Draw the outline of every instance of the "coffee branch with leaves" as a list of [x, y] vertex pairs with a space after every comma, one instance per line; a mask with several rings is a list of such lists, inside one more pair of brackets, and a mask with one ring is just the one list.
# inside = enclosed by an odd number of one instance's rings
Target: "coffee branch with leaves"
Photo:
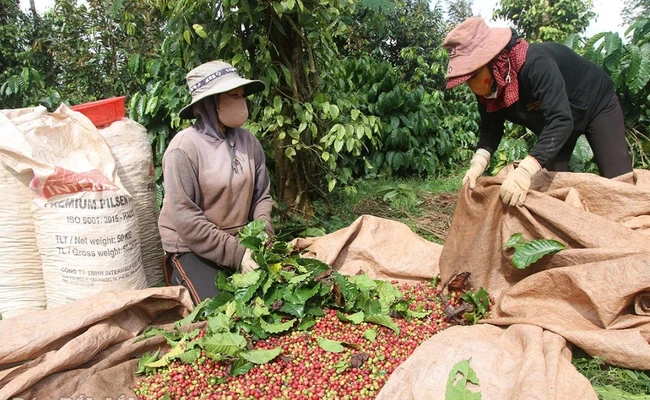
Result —
[[[430, 312], [412, 310], [399, 289], [387, 281], [375, 280], [364, 274], [353, 276], [343, 275], [328, 265], [316, 259], [302, 257], [290, 243], [280, 241], [270, 242], [264, 228], [264, 221], [252, 221], [239, 234], [240, 243], [251, 250], [260, 268], [247, 274], [220, 272], [215, 281], [219, 294], [202, 302], [186, 317], [176, 323], [174, 332], [151, 327], [142, 334], [142, 339], [162, 334], [171, 347], [170, 351], [161, 356], [159, 352], [145, 354], [140, 361], [138, 373], [146, 373], [156, 368], [168, 366], [176, 359], [190, 364], [203, 355], [214, 360], [231, 363], [231, 375], [244, 374], [255, 365], [269, 362], [282, 353], [282, 349], [251, 350], [255, 341], [295, 330], [308, 330], [316, 324], [316, 318], [325, 315], [325, 308], [336, 309], [340, 321], [356, 324], [366, 322], [387, 327], [399, 335], [401, 330], [392, 318], [425, 318]], [[205, 332], [198, 329], [185, 333], [183, 327], [199, 321], [207, 321]], [[334, 345], [323, 338], [321, 347], [327, 350]]]
[[504, 245], [504, 248], [509, 249], [515, 249], [512, 258], [513, 265], [518, 269], [525, 269], [539, 260], [544, 256], [554, 254], [566, 248], [564, 244], [556, 240], [548, 239], [538, 239], [527, 241], [523, 238], [523, 233], [514, 233]]

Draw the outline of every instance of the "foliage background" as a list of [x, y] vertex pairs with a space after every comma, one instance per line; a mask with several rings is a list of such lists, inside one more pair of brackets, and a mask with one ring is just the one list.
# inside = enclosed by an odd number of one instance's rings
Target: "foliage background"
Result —
[[[454, 0], [432, 4], [422, 0], [92, 0], [82, 3], [71, 0], [56, 0], [54, 9], [42, 15], [20, 9], [17, 0], [0, 0], [0, 109], [28, 107], [41, 104], [53, 110], [61, 104], [72, 105], [108, 97], [127, 96], [129, 117], [145, 125], [151, 137], [159, 202], [163, 197], [161, 163], [164, 151], [173, 134], [189, 124], [178, 117], [179, 110], [190, 101], [184, 74], [200, 63], [219, 58], [232, 62], [245, 77], [264, 80], [268, 90], [251, 99], [248, 128], [263, 142], [272, 176], [279, 235], [290, 236], [328, 232], [349, 225], [359, 213], [370, 213], [407, 222], [417, 232], [431, 240], [441, 241], [453, 210], [453, 194], [439, 199], [437, 191], [456, 192], [477, 140], [478, 116], [474, 96], [464, 85], [451, 91], [443, 90], [447, 56], [441, 45], [448, 30], [471, 15], [472, 0]], [[628, 140], [636, 168], [647, 168], [650, 162], [650, 36], [650, 0], [627, 1], [623, 16], [630, 28], [624, 37], [606, 31], [586, 38], [583, 33], [593, 15], [591, 1], [572, 0], [546, 1], [500, 0], [493, 14], [505, 19], [529, 41], [560, 41], [603, 67], [614, 80], [625, 115]], [[647, 393], [649, 379], [640, 371], [604, 368], [601, 361], [577, 357], [575, 363], [595, 384], [603, 387], [624, 382], [617, 387], [637, 394]], [[491, 173], [524, 156], [536, 137], [520, 127], [510, 125], [490, 165]], [[580, 140], [570, 166], [575, 171], [597, 172], [589, 144]], [[449, 219], [431, 221], [431, 215], [446, 215]], [[437, 213], [428, 206], [444, 207]]]
[[[298, 215], [308, 218], [314, 215], [313, 202], [337, 190], [355, 192], [358, 180], [386, 177], [436, 178], [465, 167], [475, 145], [478, 115], [473, 94], [465, 87], [444, 91], [444, 77], [447, 55], [441, 45], [447, 31], [471, 14], [471, 0], [456, 0], [432, 5], [424, 0], [293, 0], [268, 1], [248, 0], [146, 0], [92, 1], [56, 0], [54, 9], [44, 15], [21, 11], [15, 0], [0, 0], [2, 24], [0, 28], [0, 108], [17, 108], [42, 104], [53, 110], [61, 103], [70, 105], [115, 96], [127, 96], [129, 116], [149, 129], [154, 150], [159, 199], [163, 196], [160, 163], [170, 137], [189, 123], [178, 118], [178, 112], [190, 100], [184, 78], [186, 71], [208, 60], [223, 58], [238, 67], [243, 75], [265, 81], [268, 90], [251, 99], [251, 117], [247, 127], [260, 138], [266, 151], [279, 213], [292, 218]], [[625, 17], [631, 24], [625, 39], [607, 31], [588, 38], [581, 36], [593, 16], [591, 1], [530, 2], [519, 0], [500, 0], [493, 15], [508, 20], [529, 41], [561, 41], [600, 65], [613, 77], [625, 114], [629, 141], [636, 167], [647, 167], [650, 143], [648, 139], [650, 60], [648, 1], [639, 0], [626, 6]], [[491, 162], [491, 173], [524, 156], [536, 136], [512, 124]], [[597, 172], [588, 143], [581, 139], [570, 164], [575, 171]]]

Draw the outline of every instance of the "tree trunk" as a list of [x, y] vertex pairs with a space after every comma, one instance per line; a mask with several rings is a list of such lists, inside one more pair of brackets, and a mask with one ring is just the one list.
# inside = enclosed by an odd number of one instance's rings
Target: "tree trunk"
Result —
[[34, 22], [37, 23], [39, 15], [36, 9], [35, 2], [35, 0], [29, 0], [30, 7], [32, 14]]
[[[307, 218], [313, 215], [311, 192], [315, 172], [314, 161], [309, 159], [308, 151], [300, 151], [293, 157], [293, 161], [286, 157], [284, 149], [291, 144], [291, 138], [287, 135], [284, 139], [280, 139], [281, 127], [274, 134], [275, 175], [277, 194], [277, 201], [287, 204], [293, 212], [297, 212]], [[280, 20], [284, 33], [281, 32], [273, 26], [268, 37], [278, 51], [272, 55], [274, 64], [282, 64], [291, 71], [293, 81], [292, 85], [283, 80], [279, 84], [278, 92], [284, 95], [291, 94], [291, 101], [309, 104], [312, 100], [312, 92], [308, 89], [314, 84], [305, 72], [306, 56], [306, 51], [303, 47], [304, 43], [300, 34], [293, 29], [296, 25], [291, 23], [286, 15]], [[294, 109], [284, 106], [283, 115], [290, 121], [296, 121]]]

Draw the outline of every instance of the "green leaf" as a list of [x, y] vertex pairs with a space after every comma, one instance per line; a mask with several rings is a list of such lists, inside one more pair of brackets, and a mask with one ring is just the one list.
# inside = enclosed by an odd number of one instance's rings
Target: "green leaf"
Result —
[[130, 74], [135, 75], [136, 75], [140, 64], [141, 58], [139, 54], [130, 54], [128, 57], [128, 70]]
[[235, 291], [234, 299], [242, 302], [246, 303], [252, 299], [255, 295], [263, 282], [266, 275], [265, 271], [261, 270], [259, 273], [259, 277], [255, 283], [248, 287], [240, 288]]
[[247, 373], [254, 367], [253, 363], [249, 362], [242, 358], [238, 358], [232, 365], [230, 371], [230, 375], [233, 376], [239, 376], [243, 375]]
[[208, 325], [209, 333], [218, 333], [229, 332], [232, 325], [232, 320], [223, 313], [220, 313], [215, 316], [209, 317], [208, 320]]
[[143, 95], [139, 97], [138, 103], [136, 108], [138, 117], [138, 119], [144, 118], [146, 106], [147, 97], [146, 95]]
[[289, 302], [296, 304], [303, 304], [312, 297], [318, 293], [321, 284], [317, 284], [310, 288], [299, 288], [294, 291], [288, 291], [283, 295], [283, 299]]
[[446, 387], [445, 400], [479, 400], [482, 398], [480, 392], [474, 392], [469, 390], [467, 383], [469, 382], [475, 385], [479, 385], [479, 380], [474, 371], [470, 366], [470, 359], [459, 362], [453, 366], [450, 372]]
[[340, 153], [344, 145], [345, 144], [343, 140], [335, 140], [334, 145], [334, 149], [336, 153]]
[[337, 373], [339, 373], [339, 374], [343, 372], [348, 368], [350, 367], [350, 363], [349, 362], [345, 360], [342, 360], [334, 366]]
[[373, 323], [387, 327], [394, 331], [398, 336], [400, 333], [400, 329], [398, 325], [394, 322], [390, 316], [381, 314], [376, 314], [374, 315], [370, 315], [365, 317], [365, 321], [368, 322]]
[[311, 277], [311, 273], [309, 271], [308, 273], [297, 275], [289, 279], [289, 283], [292, 284], [298, 284], [310, 278]]
[[292, 160], [295, 155], [297, 154], [295, 148], [293, 147], [288, 147], [286, 148], [285, 149], [285, 156], [290, 159]]
[[316, 324], [316, 320], [313, 316], [309, 315], [306, 316], [306, 317], [301, 320], [298, 326], [298, 330], [305, 331], [309, 329], [315, 325]]
[[408, 317], [419, 319], [425, 318], [427, 316], [431, 314], [431, 311], [428, 311], [420, 312], [409, 309], [408, 308], [406, 312]]
[[255, 304], [254, 304], [252, 309], [254, 317], [258, 318], [266, 315], [270, 315], [270, 313], [262, 298], [258, 297], [255, 300]]
[[242, 53], [238, 53], [233, 57], [232, 61], [232, 65], [235, 66], [240, 62], [243, 57]]
[[338, 106], [334, 105], [330, 105], [330, 107], [329, 112], [332, 117], [332, 119], [336, 119], [340, 113]]
[[276, 96], [274, 97], [273, 106], [274, 110], [279, 114], [282, 110], [283, 104], [282, 100], [280, 96]]
[[516, 249], [512, 260], [515, 267], [519, 269], [524, 269], [531, 265], [543, 257], [543, 256], [556, 253], [566, 248], [564, 244], [558, 241], [549, 239], [539, 239], [528, 242], [525, 244], [520, 246]]
[[201, 353], [201, 349], [199, 348], [194, 348], [187, 350], [178, 356], [178, 359], [184, 363], [191, 363], [195, 361], [200, 357]]
[[341, 292], [345, 300], [346, 306], [347, 307], [351, 308], [356, 301], [360, 294], [359, 289], [341, 274], [335, 271], [332, 275], [335, 281], [338, 285]]
[[307, 307], [305, 313], [308, 315], [317, 316], [315, 317], [321, 316], [325, 316], [325, 312], [324, 312], [323, 308], [314, 306], [309, 306], [311, 307]]
[[205, 315], [210, 315], [214, 314], [223, 306], [232, 301], [234, 297], [232, 293], [225, 291], [221, 291], [218, 295], [208, 300], [208, 302], [204, 308]]
[[147, 328], [143, 331], [143, 333], [133, 342], [138, 342], [146, 339], [160, 335], [165, 335], [171, 333], [167, 330], [151, 326]]
[[365, 315], [362, 310], [358, 312], [347, 316], [339, 311], [337, 311], [337, 315], [340, 320], [344, 322], [350, 322], [355, 324], [359, 324], [364, 321], [364, 317]]
[[284, 8], [280, 2], [275, 2], [275, 1], [271, 3], [271, 4], [278, 17], [282, 17]]
[[335, 341], [328, 339], [320, 337], [319, 338], [318, 336], [317, 341], [319, 345], [323, 350], [336, 353], [343, 352], [345, 349], [341, 343], [342, 342]]
[[303, 318], [305, 315], [305, 306], [303, 305], [294, 304], [289, 302], [285, 302], [280, 309], [280, 311], [287, 313], [298, 318]]
[[154, 362], [159, 359], [158, 358], [160, 351], [159, 349], [155, 352], [147, 352], [142, 355], [138, 363], [138, 368], [136, 372], [138, 374], [144, 374], [150, 372], [151, 368], [145, 366]]
[[336, 185], [336, 179], [329, 179], [328, 182], [328, 191], [331, 192], [333, 191]]
[[152, 60], [148, 66], [149, 74], [154, 77], [157, 77], [160, 71], [161, 66], [161, 62], [158, 60]]
[[486, 290], [482, 286], [476, 293], [472, 291], [468, 291], [460, 295], [461, 299], [470, 304], [474, 305], [475, 311], [472, 313], [467, 313], [463, 314], [466, 320], [471, 324], [475, 324], [479, 320], [486, 317], [489, 311], [490, 307], [490, 303], [489, 296]]
[[[265, 230], [265, 221], [257, 219], [250, 222], [240, 231], [239, 236], [241, 240], [243, 240], [249, 237], [254, 237], [260, 239], [260, 240], [266, 237]], [[258, 246], [263, 246], [260, 242]], [[250, 249], [253, 250], [259, 250], [257, 249]]]
[[248, 300], [246, 303], [241, 300], [234, 300], [235, 308], [235, 316], [241, 318], [254, 318], [255, 316], [252, 308], [248, 306]]
[[235, 324], [235, 329], [243, 329], [244, 331], [253, 335], [253, 339], [265, 339], [269, 337], [269, 335], [262, 327], [261, 323], [262, 319], [256, 318], [249, 323], [243, 320], [238, 321], [236, 325]]
[[244, 352], [240, 353], [241, 357], [250, 362], [256, 364], [265, 364], [269, 362], [279, 355], [282, 351], [282, 347], [278, 347], [268, 350], [251, 350]]
[[594, 390], [599, 398], [609, 400], [650, 400], [650, 396], [642, 394], [632, 394], [626, 391], [611, 385], [599, 386], [593, 385]]
[[166, 148], [166, 140], [165, 135], [161, 134], [157, 136], [156, 141], [157, 139], [156, 148], [156, 154], [157, 158], [162, 159], [163, 156]]
[[221, 35], [217, 49], [221, 50], [228, 45], [228, 44], [232, 39], [232, 33], [222, 30], [220, 31]]
[[231, 318], [237, 311], [237, 305], [235, 301], [232, 301], [227, 304], [224, 311], [227, 317]]
[[247, 343], [245, 338], [241, 335], [234, 333], [220, 333], [209, 336], [207, 336], [199, 341], [199, 343], [207, 352], [232, 356], [239, 354], [242, 350], [246, 348]]
[[286, 331], [292, 328], [296, 319], [292, 319], [288, 321], [283, 323], [282, 322], [276, 323], [268, 323], [262, 319], [261, 325], [264, 330], [269, 333], [278, 333]]
[[209, 300], [210, 299], [205, 299], [194, 308], [194, 309], [189, 315], [175, 323], [175, 327], [179, 328], [178, 327], [186, 325], [191, 323], [195, 321], [195, 319], [197, 316], [203, 309], [206, 305]]
[[378, 296], [379, 294], [380, 299], [384, 301], [389, 305], [393, 304], [397, 300], [403, 298], [403, 293], [396, 287], [391, 283], [387, 281], [379, 281], [377, 288]]
[[377, 283], [366, 274], [361, 274], [363, 275], [349, 276], [348, 279], [351, 283], [355, 284], [361, 293], [368, 295], [371, 290], [375, 290], [378, 286]]
[[468, 323], [471, 325], [474, 325], [478, 323], [481, 318], [475, 313], [477, 312], [466, 312], [462, 314], [462, 318]]
[[[639, 49], [638, 53], [632, 53], [632, 60], [631, 60], [628, 72], [626, 73], [628, 86], [631, 92], [635, 94], [641, 91], [647, 85], [650, 80], [650, 43], [646, 43]], [[635, 46], [629, 46], [631, 51]]]
[[207, 35], [204, 30], [201, 24], [193, 24], [193, 28], [197, 35], [202, 38], [204, 39], [207, 38]]
[[525, 241], [522, 233], [514, 233], [504, 245], [504, 248], [508, 249], [509, 248], [516, 248], [525, 243]]
[[282, 290], [280, 289], [280, 285], [273, 285], [263, 299], [266, 306], [268, 307], [272, 307], [274, 302], [277, 301], [281, 301], [282, 297]]
[[271, 273], [267, 277], [265, 281], [261, 286], [262, 294], [266, 296], [269, 291], [273, 286], [277, 278], [277, 274]]
[[147, 102], [146, 108], [145, 110], [145, 114], [148, 114], [153, 115], [156, 108], [158, 104], [158, 97], [156, 96], [152, 96]]
[[150, 368], [155, 368], [162, 367], [166, 366], [170, 364], [172, 360], [176, 358], [185, 352], [187, 348], [187, 345], [184, 338], [174, 347], [168, 352], [164, 355], [159, 360], [146, 363], [144, 366]]
[[374, 342], [376, 339], [377, 334], [377, 330], [373, 328], [370, 328], [363, 332], [363, 337], [371, 342]]
[[252, 271], [244, 274], [236, 273], [231, 276], [232, 286], [236, 288], [247, 288], [253, 285], [259, 281], [261, 271]]
[[352, 152], [354, 148], [355, 143], [355, 139], [351, 137], [347, 139], [346, 144], [346, 149], [348, 152]]
[[381, 313], [382, 311], [382, 304], [380, 301], [376, 300], [371, 300], [364, 305], [363, 308], [364, 313], [368, 316], [371, 315], [376, 315]]

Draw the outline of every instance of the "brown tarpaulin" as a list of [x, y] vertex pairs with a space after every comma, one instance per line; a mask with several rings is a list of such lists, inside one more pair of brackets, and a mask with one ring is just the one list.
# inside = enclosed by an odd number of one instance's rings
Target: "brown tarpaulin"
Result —
[[137, 379], [134, 375], [140, 354], [166, 346], [161, 336], [135, 343], [134, 338], [148, 325], [170, 323], [186, 315], [193, 306], [188, 292], [183, 287], [167, 287], [131, 291], [105, 292], [48, 310], [37, 311], [0, 321], [0, 399], [18, 398], [27, 399], [51, 399], [89, 397], [95, 399], [116, 398], [120, 396], [135, 397], [130, 389]]
[[514, 325], [506, 329], [486, 324], [470, 326], [454, 326], [438, 334], [418, 347], [413, 355], [400, 365], [393, 373], [377, 398], [383, 400], [412, 400], [445, 399], [446, 387], [450, 372], [457, 362], [467, 360], [479, 379], [479, 387], [471, 387], [471, 391], [480, 392], [484, 400], [526, 399], [545, 400], [551, 399], [584, 400], [597, 398], [588, 380], [571, 365], [571, 352], [562, 337], [533, 325]]
[[[496, 318], [481, 325], [454, 327], [431, 338], [397, 369], [377, 397], [381, 399], [442, 399], [451, 366], [467, 358], [479, 377], [482, 399], [597, 399], [588, 381], [571, 366], [568, 341], [619, 366], [650, 370], [650, 316], [635, 314], [635, 308], [643, 310], [650, 287], [650, 234], [650, 171], [637, 171], [619, 182], [587, 174], [539, 173], [524, 208], [504, 208], [498, 198], [501, 177], [481, 178], [474, 193], [462, 189], [445, 248], [422, 239], [402, 223], [364, 215], [347, 228], [319, 238], [297, 240], [297, 247], [309, 246], [309, 254], [351, 275], [363, 271], [376, 278], [414, 281], [430, 279], [438, 273], [438, 260], [443, 281], [455, 270], [473, 272], [470, 281], [475, 288], [482, 286], [497, 298]], [[51, 310], [41, 311], [0, 322], [0, 398], [20, 397], [46, 399], [84, 395], [96, 398], [130, 396], [138, 355], [165, 345], [160, 337], [133, 344], [133, 338], [147, 326], [177, 319], [191, 308], [190, 298], [182, 288], [156, 288], [110, 296], [103, 294]], [[545, 258], [525, 271], [515, 270], [510, 263], [511, 254], [501, 249], [504, 242], [514, 233], [521, 232], [526, 239], [557, 239], [567, 244], [569, 249]]]
[[[554, 173], [543, 171], [535, 177], [524, 207], [505, 207], [500, 204], [499, 191], [503, 176], [481, 178], [473, 192], [464, 187], [461, 191], [450, 230], [439, 261], [442, 282], [456, 271], [471, 271], [470, 283], [475, 288], [484, 287], [496, 298], [494, 319], [483, 321], [484, 325], [453, 328], [426, 341], [391, 377], [379, 395], [378, 399], [443, 399], [445, 383], [454, 363], [471, 357], [471, 365], [480, 380], [479, 390], [485, 399], [575, 399], [598, 398], [586, 379], [575, 371], [570, 362], [570, 353], [563, 343], [572, 343], [614, 365], [634, 369], [650, 369], [650, 318], [644, 310], [650, 287], [650, 171], [637, 170], [612, 181], [590, 174]], [[515, 233], [522, 233], [525, 239], [554, 239], [565, 243], [568, 248], [554, 255], [545, 257], [525, 270], [516, 270], [511, 263], [512, 250], [505, 250], [502, 245]]]
[[302, 239], [298, 239], [293, 243], [297, 249], [309, 249], [303, 256], [316, 258], [334, 267], [344, 274], [351, 275], [364, 272], [374, 279], [395, 280], [406, 282], [413, 282], [431, 279], [439, 274], [438, 262], [442, 249], [441, 245], [430, 242], [412, 232], [409, 227], [399, 222], [366, 215], [360, 217], [348, 227], [322, 237]]

